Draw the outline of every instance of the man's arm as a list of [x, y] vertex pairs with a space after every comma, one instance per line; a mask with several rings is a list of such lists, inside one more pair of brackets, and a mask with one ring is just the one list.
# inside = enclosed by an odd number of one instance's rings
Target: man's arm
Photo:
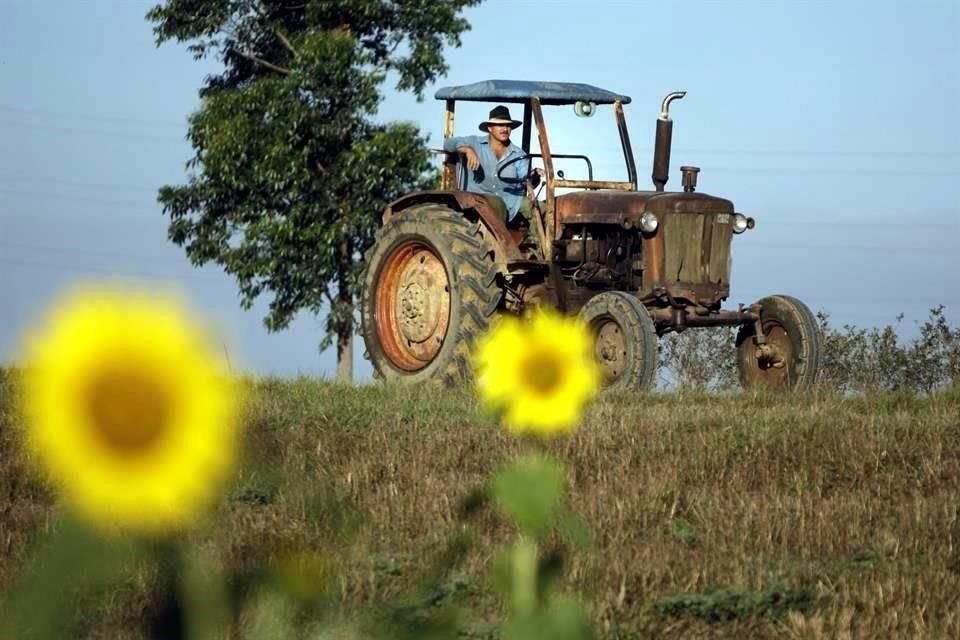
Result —
[[458, 151], [462, 153], [466, 156], [467, 169], [476, 170], [480, 164], [479, 159], [473, 145], [475, 142], [475, 136], [461, 136], [459, 137], [453, 137], [445, 139], [443, 147], [445, 151]]

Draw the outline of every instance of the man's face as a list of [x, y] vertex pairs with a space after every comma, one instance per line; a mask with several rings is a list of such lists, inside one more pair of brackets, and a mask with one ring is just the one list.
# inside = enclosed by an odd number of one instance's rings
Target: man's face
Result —
[[509, 140], [512, 129], [511, 129], [510, 125], [503, 125], [496, 124], [492, 125], [488, 125], [488, 132], [491, 137], [504, 144]]

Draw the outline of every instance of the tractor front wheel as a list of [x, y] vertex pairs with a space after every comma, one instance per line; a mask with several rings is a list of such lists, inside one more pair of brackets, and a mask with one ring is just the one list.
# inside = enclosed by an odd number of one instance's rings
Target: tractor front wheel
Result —
[[654, 324], [647, 310], [636, 297], [624, 292], [608, 291], [593, 296], [580, 310], [580, 318], [587, 324], [595, 338], [595, 354], [603, 376], [605, 390], [648, 390], [654, 385], [658, 353], [658, 343]]
[[773, 295], [759, 300], [760, 314], [765, 343], [757, 344], [754, 324], [745, 325], [740, 328], [736, 339], [738, 367], [742, 386], [746, 389], [758, 387], [778, 390], [809, 389], [815, 382], [821, 354], [816, 321], [810, 309], [798, 299], [784, 295]]
[[470, 356], [474, 340], [487, 329], [491, 317], [497, 310], [502, 293], [495, 281], [494, 247], [486, 229], [476, 221], [472, 223], [459, 212], [439, 204], [424, 204], [407, 209], [389, 220], [378, 233], [375, 244], [368, 254], [361, 308], [361, 322], [368, 355], [376, 371], [388, 382], [416, 383], [434, 381], [450, 384], [471, 377]]

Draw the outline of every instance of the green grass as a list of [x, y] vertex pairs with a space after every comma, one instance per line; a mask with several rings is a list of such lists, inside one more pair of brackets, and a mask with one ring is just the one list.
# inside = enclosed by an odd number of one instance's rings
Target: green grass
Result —
[[[591, 408], [580, 431], [545, 447], [566, 465], [571, 503], [594, 531], [592, 547], [582, 549], [559, 534], [549, 551], [563, 591], [580, 593], [598, 638], [719, 638], [960, 637], [960, 521], [960, 391], [928, 397], [885, 395], [846, 399], [824, 392], [785, 397], [762, 395], [622, 395], [605, 398]], [[423, 621], [453, 605], [459, 608], [462, 637], [492, 637], [504, 608], [492, 583], [496, 550], [511, 540], [514, 532], [476, 493], [499, 467], [529, 448], [501, 431], [464, 390], [353, 388], [306, 379], [257, 381], [247, 411], [246, 461], [207, 529], [192, 538], [227, 568], [236, 609], [235, 637], [255, 637], [257, 601], [264, 563], [290, 549], [311, 549], [330, 559], [330, 597], [346, 614], [372, 610], [398, 618]], [[10, 373], [0, 375], [0, 591], [11, 587], [33, 541], [48, 528], [55, 504], [32, 478], [21, 455]], [[79, 600], [86, 622], [79, 630], [91, 638], [140, 637], [158, 579], [155, 570], [140, 568], [112, 593]], [[319, 617], [299, 611], [304, 628]]]

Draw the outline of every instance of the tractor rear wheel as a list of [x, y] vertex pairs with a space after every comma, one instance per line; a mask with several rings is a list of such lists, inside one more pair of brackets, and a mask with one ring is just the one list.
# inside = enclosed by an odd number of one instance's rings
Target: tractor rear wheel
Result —
[[470, 357], [473, 343], [486, 329], [500, 302], [502, 291], [495, 281], [497, 271], [493, 261], [494, 248], [491, 236], [479, 222], [470, 222], [460, 213], [440, 204], [422, 204], [403, 211], [392, 218], [378, 231], [374, 246], [368, 253], [361, 307], [361, 324], [368, 355], [375, 369], [386, 382], [416, 383], [434, 381], [451, 384], [471, 377]]
[[803, 303], [795, 298], [784, 295], [773, 295], [759, 300], [761, 323], [766, 341], [766, 345], [757, 345], [754, 339], [755, 331], [753, 323], [740, 328], [736, 339], [738, 367], [742, 386], [746, 389], [758, 387], [778, 390], [809, 389], [815, 382], [821, 354], [816, 321], [810, 309]]
[[658, 343], [654, 324], [646, 308], [636, 297], [624, 292], [608, 291], [593, 296], [580, 310], [579, 316], [588, 326], [595, 337], [595, 354], [602, 371], [605, 390], [649, 390], [654, 385], [658, 354]]

